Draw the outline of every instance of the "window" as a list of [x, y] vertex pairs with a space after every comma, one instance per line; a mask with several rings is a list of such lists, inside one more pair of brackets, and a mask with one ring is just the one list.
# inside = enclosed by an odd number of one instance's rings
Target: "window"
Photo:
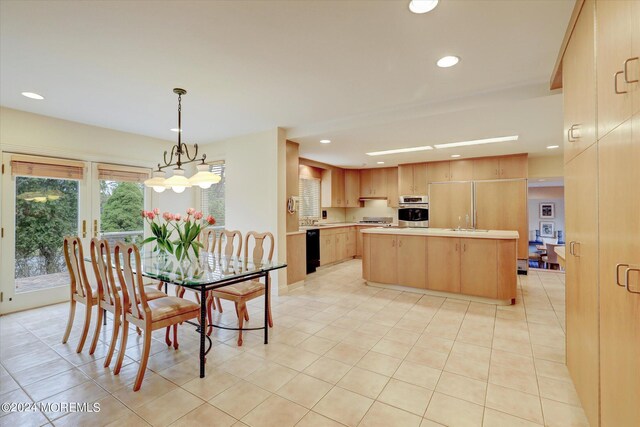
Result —
[[299, 217], [301, 218], [320, 219], [320, 180], [315, 178], [299, 178]]
[[213, 184], [210, 188], [201, 190], [201, 209], [205, 217], [211, 215], [216, 219], [216, 226], [224, 227], [225, 223], [225, 188], [226, 180], [225, 165], [224, 161], [210, 162], [210, 171], [215, 174], [219, 175], [222, 179], [217, 184]]

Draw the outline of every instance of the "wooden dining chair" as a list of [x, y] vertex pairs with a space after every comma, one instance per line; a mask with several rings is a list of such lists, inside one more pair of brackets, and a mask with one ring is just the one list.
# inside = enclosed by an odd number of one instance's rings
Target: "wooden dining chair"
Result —
[[114, 372], [117, 376], [121, 369], [126, 349], [129, 325], [131, 323], [141, 329], [144, 337], [143, 350], [137, 375], [134, 383], [133, 390], [138, 391], [143, 381], [151, 345], [152, 331], [174, 325], [198, 317], [200, 312], [200, 306], [193, 302], [177, 297], [167, 296], [151, 300], [147, 298], [142, 276], [139, 249], [133, 244], [116, 243], [114, 255], [117, 271], [122, 290], [122, 297], [123, 317], [121, 346]]
[[90, 283], [87, 278], [84, 262], [84, 257], [82, 243], [79, 237], [75, 236], [66, 236], [63, 242], [63, 250], [66, 264], [70, 280], [70, 309], [68, 321], [65, 333], [62, 340], [63, 344], [67, 342], [73, 325], [77, 303], [85, 304], [85, 315], [84, 324], [81, 336], [76, 349], [77, 354], [81, 352], [87, 337], [91, 321], [92, 312], [92, 308], [98, 305], [98, 296], [96, 290], [92, 288]]
[[[249, 315], [247, 310], [246, 303], [251, 300], [264, 295], [266, 286], [258, 280], [254, 279], [216, 289], [211, 291], [211, 296], [231, 301], [235, 303], [238, 320], [239, 333], [238, 338], [238, 346], [241, 346], [243, 342], [242, 335], [242, 329], [244, 322], [249, 320]], [[243, 261], [258, 264], [262, 263], [264, 259], [265, 249], [265, 240], [269, 240], [269, 247], [267, 259], [270, 263], [272, 261], [275, 245], [275, 239], [271, 232], [261, 233], [253, 231], [249, 231], [245, 238], [244, 249], [244, 257]], [[267, 308], [268, 321], [269, 327], [273, 327], [273, 323], [270, 302]], [[253, 250], [249, 253], [251, 239], [253, 239]]]
[[[96, 279], [98, 299], [98, 312], [96, 328], [94, 334], [93, 340], [89, 354], [94, 353], [101, 330], [102, 324], [102, 317], [106, 310], [113, 314], [114, 322], [110, 346], [104, 362], [104, 367], [108, 367], [111, 361], [116, 345], [120, 327], [122, 320], [122, 306], [120, 294], [121, 288], [114, 279], [110, 248], [107, 240], [102, 240], [94, 237], [91, 241], [90, 248], [92, 264]], [[165, 293], [157, 290], [150, 286], [145, 287], [146, 295], [148, 300], [165, 297]]]

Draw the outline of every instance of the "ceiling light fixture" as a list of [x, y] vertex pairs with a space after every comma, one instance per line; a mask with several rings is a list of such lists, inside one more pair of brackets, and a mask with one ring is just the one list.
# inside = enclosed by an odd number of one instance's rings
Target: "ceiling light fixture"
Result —
[[[147, 187], [151, 187], [157, 192], [163, 192], [166, 188], [170, 188], [177, 193], [182, 193], [186, 188], [196, 185], [204, 189], [208, 188], [213, 184], [221, 180], [220, 176], [210, 172], [209, 165], [205, 164], [206, 154], [202, 154], [201, 158], [197, 158], [198, 150], [198, 145], [194, 144], [194, 154], [190, 155], [187, 145], [181, 141], [182, 128], [181, 123], [181, 97], [187, 93], [186, 90], [179, 88], [174, 88], [173, 92], [178, 95], [178, 128], [178, 140], [177, 144], [172, 147], [169, 159], [167, 159], [168, 152], [165, 151], [163, 157], [164, 165], [162, 166], [158, 162], [158, 169], [152, 173], [152, 177], [143, 182]], [[198, 171], [194, 176], [189, 179], [185, 176], [185, 172], [182, 168], [182, 165], [200, 161], [202, 163], [197, 166]], [[174, 166], [173, 170], [173, 174], [170, 178], [164, 179], [165, 173], [163, 169]], [[186, 157], [186, 161], [181, 160], [183, 155]], [[174, 163], [174, 156], [176, 156], [176, 160]]]
[[410, 0], [409, 7], [410, 11], [417, 14], [421, 14], [429, 12], [435, 8], [438, 4], [438, 0]]
[[434, 148], [438, 149], [465, 146], [477, 145], [493, 143], [513, 141], [517, 141], [519, 137], [517, 134], [513, 136], [500, 137], [474, 140], [464, 141], [451, 143], [439, 144], [434, 144]]
[[182, 131], [178, 128], [171, 128], [170, 130], [174, 132], [180, 132]]
[[328, 144], [331, 143], [331, 140], [325, 139], [321, 140], [320, 139], [320, 143], [324, 144]]
[[446, 68], [451, 67], [457, 64], [460, 60], [460, 58], [456, 56], [444, 56], [437, 61], [437, 66], [441, 68]]
[[382, 161], [378, 161], [377, 164], [383, 164], [386, 162]]
[[36, 93], [30, 92], [22, 92], [21, 94], [26, 97], [31, 99], [40, 100], [44, 100], [44, 97]]
[[430, 146], [421, 146], [417, 147], [413, 147], [397, 149], [381, 151], [365, 153], [370, 156], [375, 156], [391, 154], [403, 153], [420, 151], [431, 150], [434, 148]]
[[454, 154], [450, 156], [453, 158], [458, 158], [462, 156], [459, 154]]
[[559, 148], [559, 145], [551, 145], [546, 147], [548, 149], [554, 149]]

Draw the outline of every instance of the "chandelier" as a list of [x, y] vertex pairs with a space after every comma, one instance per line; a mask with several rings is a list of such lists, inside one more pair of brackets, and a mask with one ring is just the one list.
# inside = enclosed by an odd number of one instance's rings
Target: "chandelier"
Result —
[[[217, 183], [221, 180], [220, 176], [211, 172], [208, 164], [205, 164], [206, 154], [202, 154], [201, 158], [197, 158], [198, 152], [198, 144], [193, 144], [193, 154], [190, 153], [186, 143], [181, 142], [182, 127], [181, 124], [181, 97], [187, 93], [185, 89], [175, 88], [172, 91], [178, 95], [178, 140], [177, 144], [173, 146], [170, 152], [165, 151], [163, 157], [164, 166], [158, 163], [158, 169], [152, 172], [152, 177], [144, 181], [145, 186], [153, 188], [154, 191], [160, 193], [170, 188], [177, 193], [182, 193], [187, 187], [198, 186], [203, 189], [207, 189], [213, 184]], [[196, 166], [198, 172], [190, 178], [186, 177], [182, 165], [195, 162], [202, 162]], [[167, 178], [167, 173], [162, 170], [174, 166], [173, 175]], [[182, 160], [184, 156], [187, 160]]]

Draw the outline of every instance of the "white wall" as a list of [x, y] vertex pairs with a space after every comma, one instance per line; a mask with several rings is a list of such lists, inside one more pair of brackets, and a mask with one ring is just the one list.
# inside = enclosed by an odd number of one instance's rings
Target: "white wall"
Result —
[[398, 209], [389, 207], [387, 205], [387, 200], [368, 200], [364, 202], [364, 207], [360, 208], [346, 208], [346, 220], [349, 222], [356, 222], [360, 220], [364, 217], [392, 217], [395, 224], [398, 220]]
[[[528, 207], [529, 227], [529, 240], [535, 240], [535, 230], [539, 229], [539, 225], [540, 221], [549, 221], [554, 222], [556, 231], [562, 231], [563, 235], [563, 241], [566, 237], [565, 222], [564, 193], [564, 187], [529, 187]], [[540, 203], [555, 203], [555, 217], [552, 219], [541, 219], [539, 216], [539, 207]]]

